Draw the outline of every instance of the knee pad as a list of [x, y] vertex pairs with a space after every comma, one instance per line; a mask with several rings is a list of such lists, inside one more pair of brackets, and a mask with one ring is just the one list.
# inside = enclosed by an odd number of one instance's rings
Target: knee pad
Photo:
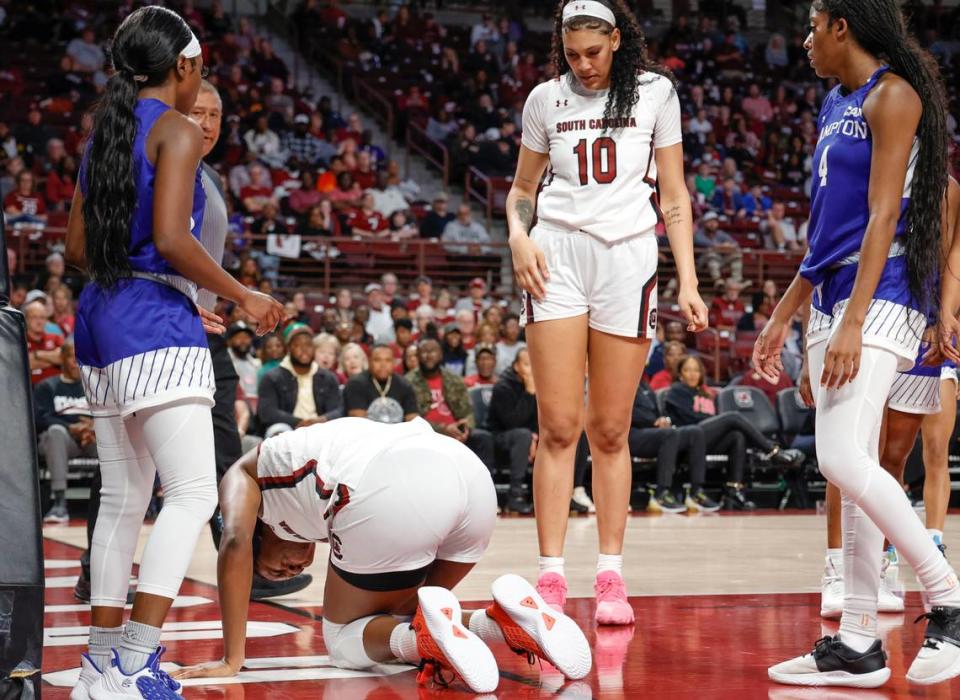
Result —
[[324, 618], [322, 626], [324, 642], [332, 664], [339, 668], [358, 670], [366, 670], [379, 663], [369, 658], [364, 648], [363, 639], [364, 630], [368, 623], [378, 616], [368, 616], [343, 625], [333, 623]]

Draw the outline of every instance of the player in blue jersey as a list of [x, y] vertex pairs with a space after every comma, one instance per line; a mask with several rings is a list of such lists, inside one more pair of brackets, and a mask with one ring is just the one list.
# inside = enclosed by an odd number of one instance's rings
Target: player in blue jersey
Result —
[[[270, 331], [282, 317], [282, 307], [269, 297], [246, 290], [210, 258], [198, 239], [205, 208], [200, 166], [202, 130], [186, 116], [195, 101], [204, 67], [199, 43], [181, 17], [161, 7], [144, 7], [130, 14], [116, 31], [111, 48], [114, 70], [96, 114], [93, 136], [84, 157], [68, 225], [67, 258], [91, 277], [79, 300], [75, 335], [84, 388], [94, 416], [103, 487], [91, 554], [92, 615], [89, 652], [82, 657], [80, 678], [71, 699], [176, 698], [180, 686], [160, 670], [160, 628], [182, 582], [201, 529], [213, 513], [217, 499], [211, 408], [214, 385], [205, 329], [223, 329], [212, 313], [201, 317], [195, 302], [198, 285], [235, 302], [258, 321], [260, 333]], [[129, 621], [122, 627], [128, 580], [144, 514], [157, 473], [166, 497], [142, 556], [137, 593]]]
[[898, 371], [912, 367], [924, 329], [940, 261], [941, 211], [947, 181], [945, 99], [935, 63], [908, 34], [897, 0], [814, 0], [810, 12], [810, 31], [804, 46], [819, 77], [836, 77], [840, 84], [826, 96], [819, 117], [820, 138], [815, 153], [808, 255], [756, 344], [753, 361], [761, 373], [775, 380], [782, 369], [781, 354], [792, 316], [813, 297], [807, 340], [810, 373], [815, 385], [817, 454], [822, 474], [841, 489], [844, 539], [845, 596], [839, 636], [820, 639], [812, 652], [772, 667], [768, 673], [774, 681], [792, 684], [878, 687], [891, 675], [877, 634], [878, 554], [885, 534], [916, 572], [933, 608], [927, 618], [926, 640], [906, 675], [913, 683], [936, 683], [960, 673], [960, 581], [915, 515], [899, 483], [879, 465], [879, 443], [884, 407]]

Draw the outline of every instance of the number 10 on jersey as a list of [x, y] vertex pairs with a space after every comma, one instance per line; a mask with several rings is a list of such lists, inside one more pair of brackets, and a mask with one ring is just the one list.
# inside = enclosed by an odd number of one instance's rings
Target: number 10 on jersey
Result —
[[581, 186], [588, 185], [591, 169], [593, 180], [598, 184], [609, 184], [617, 177], [617, 164], [616, 143], [612, 138], [604, 136], [596, 138], [588, 149], [587, 139], [581, 139], [573, 150], [578, 159], [579, 181]]

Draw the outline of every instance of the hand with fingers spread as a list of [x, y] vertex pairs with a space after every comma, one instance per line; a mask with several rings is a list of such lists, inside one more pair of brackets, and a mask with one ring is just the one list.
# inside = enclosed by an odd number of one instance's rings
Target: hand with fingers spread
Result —
[[257, 320], [257, 335], [262, 336], [272, 331], [284, 319], [284, 307], [277, 301], [270, 296], [254, 291], [248, 291], [239, 304], [242, 310]]
[[948, 312], [942, 312], [938, 326], [938, 342], [942, 355], [946, 358], [956, 363], [960, 364], [960, 352], [957, 347], [960, 342], [960, 319]]
[[840, 389], [845, 384], [854, 380], [859, 371], [862, 349], [862, 327], [856, 324], [842, 321], [828, 343], [823, 370], [820, 380], [821, 384], [829, 389]]
[[535, 299], [540, 302], [545, 298], [547, 281], [549, 280], [549, 272], [542, 249], [526, 235], [512, 237], [510, 241], [513, 263], [514, 274], [518, 285]]
[[687, 331], [697, 333], [704, 331], [708, 325], [708, 310], [699, 293], [695, 287], [681, 286], [678, 298], [678, 302], [681, 314], [687, 323]]
[[759, 335], [755, 344], [752, 359], [755, 371], [771, 383], [777, 383], [783, 368], [781, 356], [789, 330], [789, 324], [779, 318], [774, 314]]
[[199, 313], [204, 330], [208, 334], [222, 335], [226, 330], [221, 317], [206, 309], [198, 305], [197, 309]]

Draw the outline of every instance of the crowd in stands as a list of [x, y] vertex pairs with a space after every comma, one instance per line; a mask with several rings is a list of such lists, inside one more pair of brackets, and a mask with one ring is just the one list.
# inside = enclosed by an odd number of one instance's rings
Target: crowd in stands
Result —
[[[709, 319], [718, 336], [693, 338], [678, 320], [664, 312], [634, 409], [631, 451], [636, 458], [657, 460], [650, 501], [652, 510], [714, 510], [718, 505], [706, 485], [723, 482], [723, 506], [752, 509], [742, 489], [748, 448], [775, 462], [797, 457], [771, 438], [732, 428], [720, 437], [699, 425], [719, 413], [714, 383], [756, 387], [776, 405], [778, 392], [793, 385], [800, 370], [799, 325], [790, 334], [781, 383], [767, 384], [735, 350], [761, 330], [779, 296], [776, 281], [744, 279], [745, 251], [758, 247], [798, 259], [805, 247], [807, 203], [819, 102], [830, 85], [813, 77], [801, 46], [805, 24], [749, 42], [738, 19], [705, 14], [679, 17], [664, 33], [650, 35], [650, 51], [676, 74], [684, 115], [684, 143], [703, 290], [713, 293]], [[277, 332], [259, 339], [240, 309], [221, 304], [231, 356], [241, 381], [236, 407], [237, 423], [248, 445], [279, 431], [350, 415], [392, 422], [422, 416], [438, 430], [469, 445], [507, 487], [506, 509], [529, 513], [528, 476], [537, 447], [536, 391], [513, 297], [494, 295], [489, 278], [477, 277], [463, 287], [436, 286], [424, 275], [407, 288], [388, 272], [360, 287], [338, 289], [327, 297], [307, 288], [286, 297], [287, 320]], [[288, 67], [250, 20], [228, 16], [219, 0], [202, 10], [187, 0], [168, 3], [186, 17], [206, 47], [211, 80], [223, 99], [223, 131], [210, 160], [222, 173], [232, 225], [226, 264], [246, 286], [274, 291], [278, 257], [325, 256], [321, 239], [349, 236], [370, 240], [439, 239], [451, 254], [483, 256], [492, 237], [468, 205], [406, 179], [359, 113], [339, 114], [331, 98], [297, 91]], [[390, 96], [398, 113], [397, 129], [420, 128], [449, 151], [455, 183], [470, 166], [495, 177], [513, 173], [525, 95], [537, 83], [552, 76], [548, 35], [529, 31], [517, 14], [481, 17], [473, 27], [445, 26], [405, 5], [354, 20], [334, 2], [306, 0], [293, 17], [303, 33], [339, 37], [323, 46], [353, 67], [357, 76], [393, 75]], [[8, 5], [0, 36], [60, 51], [39, 58], [33, 71], [8, 63], [0, 72], [0, 170], [0, 191], [6, 224], [16, 233], [63, 225], [91, 121], [87, 110], [103, 89], [107, 62], [103, 41], [135, 3], [123, 0], [104, 23], [82, 3], [62, 3], [52, 31], [29, 4]], [[16, 277], [11, 303], [26, 314], [31, 370], [36, 389], [37, 423], [55, 494], [64, 490], [67, 459], [90, 454], [92, 427], [83, 411], [71, 341], [74, 301], [84, 283], [51, 248], [42, 271]], [[939, 5], [913, 14], [921, 38], [941, 61], [952, 97], [949, 127], [957, 144], [956, 89], [957, 26]], [[584, 441], [578, 453], [575, 510], [592, 508], [584, 488], [589, 455]], [[678, 492], [680, 462], [686, 463], [687, 493]], [[24, 272], [12, 249], [7, 250], [9, 269]], [[56, 499], [50, 519], [64, 517], [64, 501]], [[700, 458], [706, 452], [727, 455], [719, 465]], [[661, 292], [668, 301], [675, 288], [665, 279]]]

